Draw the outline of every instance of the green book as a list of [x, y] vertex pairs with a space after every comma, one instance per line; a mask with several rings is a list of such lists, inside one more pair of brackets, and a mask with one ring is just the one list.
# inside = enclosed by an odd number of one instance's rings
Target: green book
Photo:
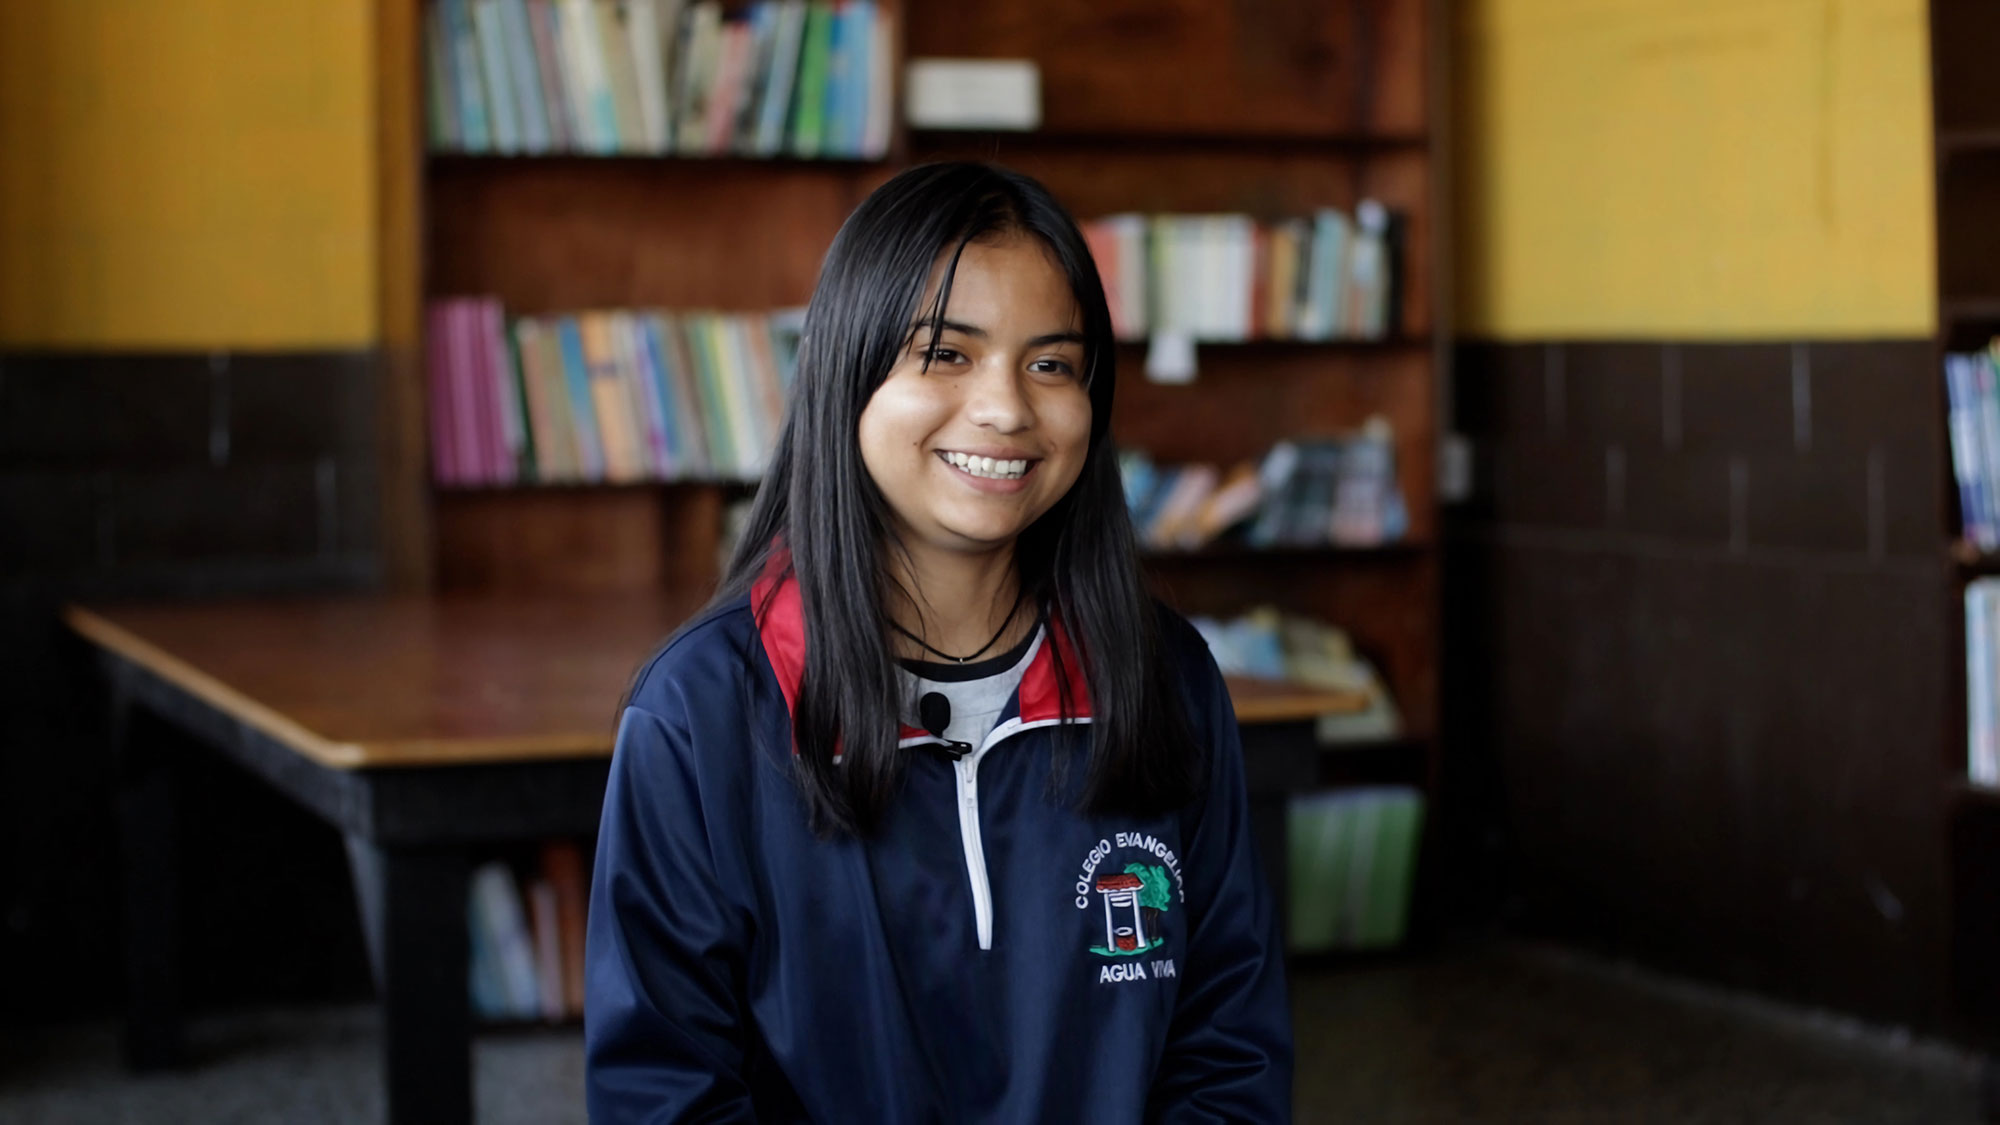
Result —
[[738, 455], [733, 439], [730, 417], [722, 386], [719, 357], [714, 348], [710, 322], [715, 314], [695, 314], [682, 317], [682, 325], [695, 371], [711, 472], [719, 478], [735, 478]]
[[1412, 790], [1385, 794], [1378, 806], [1371, 860], [1368, 869], [1368, 890], [1354, 932], [1358, 946], [1369, 949], [1389, 949], [1401, 943], [1407, 926], [1409, 903], [1422, 817], [1421, 797]]
[[1340, 908], [1344, 899], [1346, 864], [1342, 863], [1348, 831], [1348, 804], [1339, 794], [1316, 794], [1294, 797], [1288, 805], [1289, 880], [1290, 918], [1288, 945], [1295, 951], [1325, 951], [1336, 947]]
[[795, 157], [810, 158], [820, 156], [825, 146], [827, 94], [835, 13], [830, 3], [812, 3], [808, 5], [793, 102], [791, 152]]
[[1374, 787], [1298, 796], [1288, 806], [1288, 838], [1290, 918], [1288, 946], [1296, 952], [1391, 949], [1404, 939], [1422, 815], [1422, 796], [1408, 787]]

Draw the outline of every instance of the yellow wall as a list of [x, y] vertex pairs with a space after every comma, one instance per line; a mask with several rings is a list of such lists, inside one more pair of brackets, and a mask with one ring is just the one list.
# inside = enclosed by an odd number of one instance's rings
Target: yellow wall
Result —
[[366, 346], [376, 338], [372, 12], [369, 0], [0, 0], [0, 345], [22, 347], [259, 349]]
[[1459, 318], [1465, 333], [1494, 337], [1720, 337], [1924, 335], [1932, 331], [1935, 286], [1925, 0], [1460, 0], [1455, 72], [1459, 174]]

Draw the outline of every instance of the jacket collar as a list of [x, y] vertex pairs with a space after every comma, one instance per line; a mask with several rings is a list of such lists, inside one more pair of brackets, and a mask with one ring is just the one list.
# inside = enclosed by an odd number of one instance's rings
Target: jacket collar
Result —
[[[777, 551], [751, 590], [751, 606], [763, 647], [782, 691], [789, 715], [795, 713], [798, 690], [805, 669], [806, 643], [801, 594], [786, 551]], [[1017, 692], [1018, 718], [1022, 724], [1087, 721], [1091, 716], [1088, 687], [1081, 661], [1060, 620], [1051, 615], [1047, 625], [1048, 633], [1026, 669]], [[1063, 711], [1055, 651], [1059, 646], [1062, 656], [1061, 677], [1068, 680], [1071, 703], [1069, 711]], [[901, 739], [928, 738], [927, 731], [905, 725], [900, 732]]]

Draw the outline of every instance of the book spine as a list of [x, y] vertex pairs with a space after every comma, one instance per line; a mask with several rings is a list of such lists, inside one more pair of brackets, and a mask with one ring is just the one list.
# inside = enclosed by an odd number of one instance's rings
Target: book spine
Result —
[[1989, 633], [1991, 619], [1990, 604], [1992, 600], [1990, 580], [1980, 579], [1969, 583], [1964, 596], [1966, 643], [1965, 663], [1967, 686], [1967, 770], [1970, 781], [1979, 782], [1989, 755], [1994, 733], [1992, 727], [1994, 676], [1992, 661], [1992, 638]]
[[577, 438], [576, 420], [573, 414], [566, 378], [562, 343], [554, 321], [544, 321], [538, 334], [540, 358], [538, 372], [543, 389], [543, 397], [549, 408], [551, 427], [548, 459], [543, 463], [555, 481], [580, 481], [584, 476]]
[[445, 302], [431, 302], [427, 317], [427, 332], [429, 429], [432, 443], [431, 455], [433, 478], [438, 485], [451, 486], [461, 482], [460, 458], [455, 435], [458, 410], [452, 376], [453, 364], [450, 306]]
[[540, 74], [534, 51], [534, 43], [526, 0], [501, 0], [499, 10], [510, 72], [509, 83], [515, 97], [523, 151], [534, 154], [546, 153], [551, 147], [548, 109], [542, 97]]
[[517, 103], [512, 88], [505, 32], [500, 8], [501, 0], [471, 0], [472, 19], [477, 36], [482, 71], [486, 87], [486, 103], [493, 134], [494, 148], [503, 153], [512, 154], [522, 151], [522, 136], [517, 114]]
[[429, 143], [433, 149], [443, 151], [458, 150], [464, 147], [457, 95], [457, 77], [454, 72], [452, 37], [444, 3], [434, 0], [424, 9], [425, 61], [425, 85], [428, 113]]
[[720, 5], [712, 0], [702, 0], [687, 9], [685, 28], [681, 37], [680, 56], [675, 65], [677, 98], [675, 138], [676, 150], [684, 155], [700, 155], [707, 149], [708, 104], [715, 95], [714, 88], [722, 39], [722, 18]]
[[655, 315], [641, 314], [634, 319], [635, 343], [646, 355], [646, 368], [652, 379], [652, 393], [658, 405], [660, 426], [664, 448], [662, 479], [675, 479], [686, 474], [687, 449], [682, 435], [683, 425], [673, 377], [669, 367], [669, 355], [660, 337], [661, 322]]
[[575, 316], [566, 316], [558, 320], [566, 388], [574, 422], [583, 480], [601, 483], [607, 476], [603, 439], [590, 388], [590, 373], [584, 350], [580, 324]]
[[800, 64], [800, 53], [806, 21], [806, 0], [779, 0], [776, 6], [774, 42], [767, 84], [760, 107], [759, 122], [755, 153], [761, 156], [775, 156], [784, 148], [793, 100], [793, 92]]
[[1970, 780], [1983, 785], [2000, 785], [2000, 582], [1983, 578], [1983, 618], [1985, 706], [1982, 738], [1979, 744], [1980, 756], [1972, 765]]
[[1976, 379], [1978, 409], [1974, 419], [1978, 429], [1977, 442], [1983, 456], [1978, 463], [1978, 497], [1983, 503], [1981, 524], [1986, 535], [1980, 544], [1981, 550], [1990, 552], [2000, 548], [2000, 373], [1996, 373], [1994, 362], [1988, 353], [1982, 351], [1974, 357], [1971, 367]]
[[576, 114], [570, 89], [564, 78], [558, 19], [551, 0], [528, 0], [528, 16], [536, 64], [536, 72], [546, 110], [549, 129], [549, 147], [551, 151], [568, 152], [582, 147], [577, 141], [575, 129]]
[[438, 0], [446, 14], [446, 26], [451, 42], [452, 71], [456, 81], [456, 95], [464, 149], [471, 151], [490, 151], [494, 146], [486, 105], [486, 80], [483, 72], [478, 37], [473, 24], [468, 0]]
[[458, 435], [464, 473], [461, 484], [488, 484], [492, 458], [489, 447], [490, 435], [487, 427], [488, 405], [482, 366], [483, 349], [479, 337], [477, 301], [463, 298], [452, 302], [454, 378], [458, 391], [456, 395]]
[[620, 313], [613, 318], [612, 327], [626, 373], [631, 377], [634, 403], [644, 432], [647, 470], [652, 479], [668, 479], [672, 474], [672, 464], [668, 451], [664, 405], [660, 402], [658, 377], [652, 366], [651, 353], [644, 343], [640, 316], [635, 313]]
[[548, 482], [555, 478], [552, 410], [546, 400], [546, 386], [540, 370], [542, 359], [540, 325], [531, 318], [519, 318], [511, 327], [511, 344], [525, 402], [529, 455], [524, 464], [524, 476], [537, 482]]
[[566, 1014], [557, 901], [554, 889], [545, 879], [535, 878], [528, 882], [527, 902], [535, 962], [540, 1016], [548, 1022], [559, 1022]]
[[768, 89], [769, 72], [774, 54], [776, 7], [770, 0], [761, 0], [751, 6], [746, 22], [749, 45], [741, 92], [735, 106], [734, 118], [729, 127], [728, 150], [739, 155], [754, 155], [763, 99]]
[[626, 0], [628, 32], [640, 122], [640, 148], [649, 153], [662, 153], [668, 150], [671, 133], [671, 123], [667, 98], [667, 62], [663, 54], [663, 34], [660, 26], [661, 12], [657, 0]]
[[715, 79], [706, 107], [702, 153], [709, 156], [725, 155], [731, 146], [740, 97], [744, 88], [750, 43], [748, 24], [732, 20], [722, 26]]
[[823, 150], [827, 99], [827, 82], [835, 14], [831, 4], [814, 0], [808, 4], [799, 68], [795, 83], [790, 151], [795, 157], [808, 158], [820, 156]]
[[670, 314], [655, 314], [654, 321], [663, 359], [671, 379], [676, 413], [680, 422], [681, 474], [684, 478], [713, 476], [715, 463], [709, 441], [702, 396], [698, 386], [698, 370], [681, 320]]
[[1959, 499], [1960, 536], [1970, 544], [1978, 541], [1978, 507], [1974, 495], [1971, 436], [1969, 422], [1970, 412], [1967, 367], [1968, 357], [1954, 354], [1945, 356], [1944, 365], [1948, 405], [1947, 428], [1953, 471]]
[[628, 381], [623, 377], [606, 321], [607, 313], [587, 312], [579, 316], [591, 400], [596, 412], [603, 445], [606, 479], [619, 483], [631, 482], [643, 476], [641, 449], [644, 440], [639, 438], [633, 415]]
[[874, 7], [870, 30], [865, 102], [865, 112], [860, 155], [868, 159], [881, 159], [887, 155], [894, 116], [896, 11], [878, 5]]
[[497, 299], [488, 299], [481, 304], [482, 338], [488, 349], [488, 359], [497, 414], [500, 456], [496, 469], [496, 483], [513, 484], [519, 480], [529, 449], [522, 384], [501, 304]]

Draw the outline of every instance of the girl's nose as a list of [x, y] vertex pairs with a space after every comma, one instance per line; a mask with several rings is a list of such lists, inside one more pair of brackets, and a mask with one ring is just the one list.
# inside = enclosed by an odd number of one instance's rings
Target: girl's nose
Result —
[[968, 419], [978, 425], [1004, 433], [1014, 433], [1031, 427], [1034, 423], [1034, 412], [1025, 392], [1022, 377], [1009, 365], [992, 363], [981, 366], [973, 378], [966, 409]]

